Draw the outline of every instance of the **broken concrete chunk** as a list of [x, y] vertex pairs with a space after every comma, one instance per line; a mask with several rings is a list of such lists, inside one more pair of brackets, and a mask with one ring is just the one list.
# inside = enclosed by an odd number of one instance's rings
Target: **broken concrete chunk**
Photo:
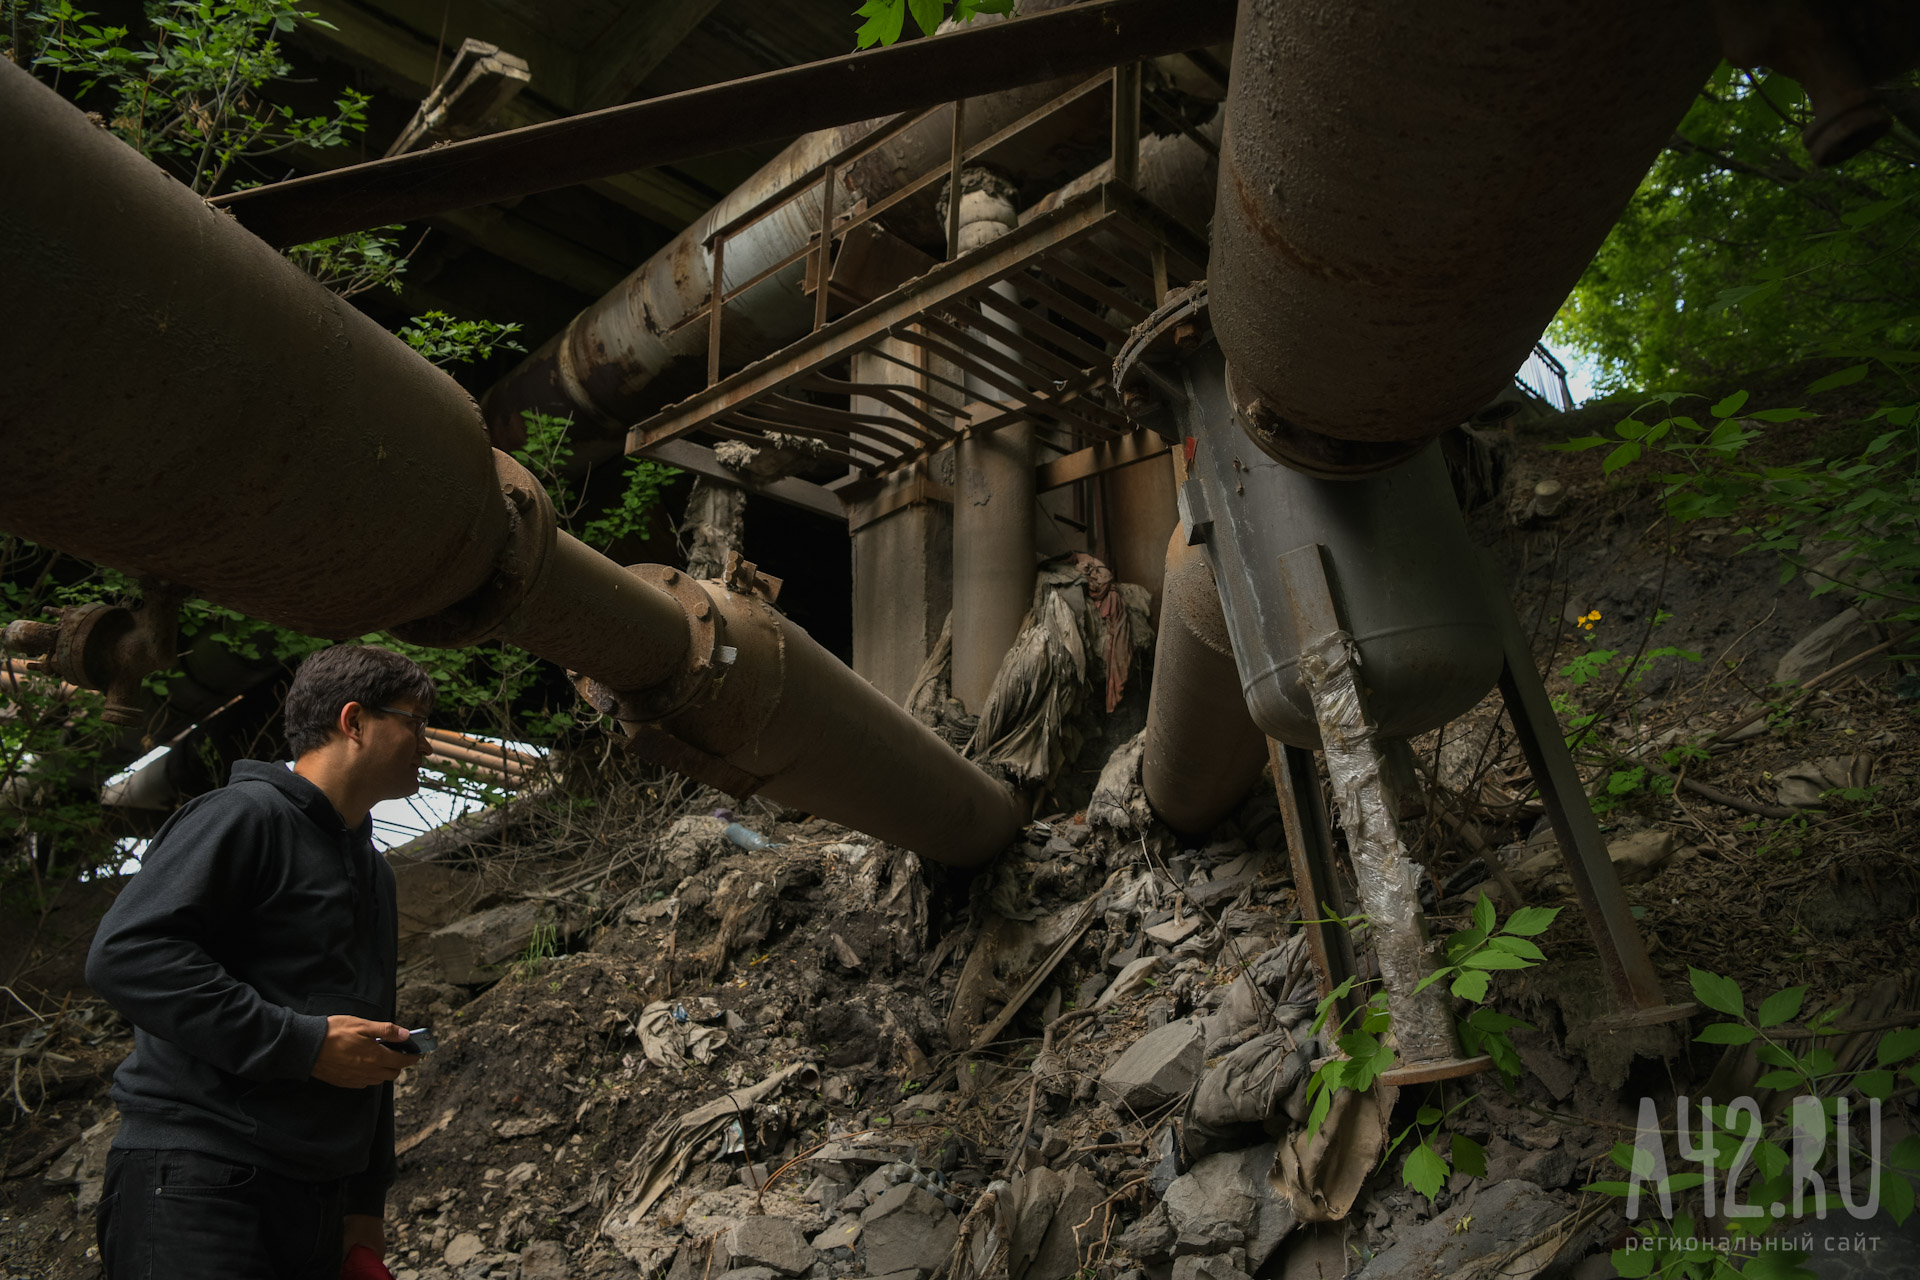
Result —
[[1065, 1181], [1053, 1170], [1043, 1165], [1016, 1177], [1003, 1194], [1000, 1219], [1006, 1226], [1008, 1249], [1006, 1268], [1010, 1280], [1023, 1280], [1038, 1256], [1065, 1189]]
[[1190, 883], [1185, 890], [1188, 900], [1203, 910], [1212, 910], [1237, 898], [1243, 890], [1257, 882], [1259, 874], [1257, 869], [1242, 872], [1238, 874], [1197, 883]]
[[718, 1280], [777, 1280], [780, 1273], [771, 1268], [763, 1266], [748, 1266], [735, 1268], [722, 1273]]
[[1674, 850], [1674, 838], [1671, 832], [1655, 829], [1647, 829], [1630, 833], [1608, 842], [1608, 854], [1623, 884], [1639, 884], [1651, 879], [1669, 862]]
[[837, 1248], [850, 1249], [856, 1248], [864, 1227], [857, 1217], [848, 1216], [841, 1219], [814, 1237], [810, 1243], [814, 1249], [824, 1253]]
[[552, 926], [555, 916], [550, 905], [529, 901], [513, 903], [470, 916], [435, 931], [427, 938], [427, 948], [444, 981], [473, 985], [498, 979], [504, 966], [526, 951], [537, 929]]
[[935, 1195], [908, 1182], [892, 1188], [861, 1212], [866, 1273], [870, 1276], [916, 1269], [932, 1272], [946, 1262], [958, 1233], [959, 1221]]
[[557, 1240], [541, 1240], [530, 1243], [519, 1255], [519, 1280], [569, 1280], [569, 1262], [564, 1246]]
[[1586, 1235], [1582, 1232], [1553, 1233], [1548, 1230], [1572, 1216], [1571, 1202], [1526, 1181], [1510, 1180], [1481, 1188], [1470, 1204], [1460, 1201], [1425, 1222], [1399, 1233], [1393, 1246], [1376, 1255], [1359, 1275], [1357, 1280], [1423, 1280], [1430, 1276], [1451, 1276], [1468, 1270], [1477, 1260], [1504, 1255], [1536, 1237], [1545, 1237], [1536, 1249], [1511, 1260], [1506, 1268], [1509, 1274], [1532, 1275], [1545, 1268], [1560, 1252], [1576, 1258]]
[[1165, 1203], [1161, 1201], [1117, 1238], [1119, 1247], [1132, 1256], [1148, 1263], [1160, 1262], [1170, 1256], [1178, 1233], [1171, 1222]]
[[1121, 970], [1110, 985], [1102, 992], [1095, 1004], [1095, 1009], [1104, 1009], [1123, 997], [1134, 993], [1145, 988], [1150, 978], [1165, 964], [1161, 957], [1148, 956], [1134, 960]]
[[1198, 914], [1189, 914], [1183, 919], [1172, 919], [1145, 929], [1146, 936], [1153, 941], [1170, 947], [1176, 946], [1198, 931], [1205, 922]]
[[1204, 1063], [1204, 1034], [1194, 1022], [1185, 1019], [1170, 1023], [1144, 1035], [1104, 1072], [1099, 1083], [1100, 1096], [1122, 1112], [1143, 1113], [1186, 1095], [1193, 1087]]
[[1203, 1236], [1212, 1224], [1233, 1224], [1244, 1231], [1248, 1270], [1258, 1271], [1297, 1222], [1293, 1209], [1273, 1191], [1267, 1176], [1275, 1154], [1275, 1145], [1269, 1143], [1239, 1151], [1223, 1152], [1198, 1161], [1189, 1172], [1173, 1182], [1164, 1200], [1171, 1224], [1185, 1237], [1190, 1231]]
[[788, 1220], [761, 1214], [746, 1218], [727, 1233], [726, 1244], [735, 1262], [767, 1267], [785, 1275], [799, 1275], [813, 1265], [818, 1254], [796, 1224]]
[[471, 1261], [484, 1250], [484, 1246], [478, 1235], [471, 1233], [459, 1233], [448, 1245], [443, 1256], [443, 1260], [448, 1266], [461, 1267]]

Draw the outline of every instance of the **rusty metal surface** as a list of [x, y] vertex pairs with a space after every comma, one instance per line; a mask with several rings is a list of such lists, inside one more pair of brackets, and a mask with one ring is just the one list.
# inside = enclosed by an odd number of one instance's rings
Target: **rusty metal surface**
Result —
[[1517, 7], [1491, 0], [1414, 7], [1377, 0], [1242, 0], [1210, 263], [1215, 329], [1246, 395], [1299, 429], [1351, 441], [1418, 440], [1464, 421], [1505, 386], [1578, 277], [1717, 60], [1708, 6], [1639, 0], [1604, 7], [1559, 0]]
[[[1267, 739], [1269, 757], [1308, 945], [1314, 962], [1318, 996], [1328, 998], [1348, 979], [1361, 976], [1350, 933], [1340, 922], [1349, 915], [1334, 859], [1331, 825], [1311, 751]], [[1358, 996], [1351, 994], [1336, 1003], [1334, 1025], [1343, 1025], [1348, 1014], [1362, 1002]]]
[[866, 118], [983, 95], [1227, 40], [1233, 31], [1233, 0], [1104, 0], [873, 50], [549, 122], [233, 194], [218, 201], [265, 241], [282, 246], [491, 203]]
[[[673, 595], [550, 528], [509, 463], [496, 466], [473, 405], [452, 381], [18, 69], [0, 64], [0, 168], [50, 178], [0, 188], [0, 252], [14, 285], [38, 304], [7, 309], [0, 330], [15, 375], [0, 415], [0, 442], [11, 465], [0, 476], [0, 528], [124, 570], [161, 575], [215, 602], [319, 635], [354, 636], [451, 610], [424, 629], [454, 644], [482, 630], [626, 691], [658, 687], [698, 660], [688, 612]], [[726, 677], [705, 679], [659, 729], [766, 782], [767, 792], [933, 857], [973, 866], [994, 856], [1025, 819], [1012, 796], [757, 598], [717, 588], [713, 659]], [[509, 608], [488, 593], [525, 591]]]
[[[20, 304], [0, 314], [0, 348], [8, 352], [9, 384], [0, 419], [9, 464], [0, 470], [0, 520], [9, 531], [81, 556], [213, 594], [253, 615], [320, 636], [350, 637], [454, 604], [489, 572], [507, 523], [474, 404], [449, 377], [121, 143], [23, 71], [0, 66], [0, 169], [34, 177], [0, 187], [0, 258]], [[341, 518], [349, 494], [356, 518]]]
[[1207, 833], [1246, 798], [1267, 761], [1266, 738], [1248, 716], [1212, 573], [1200, 548], [1187, 546], [1177, 530], [1165, 544], [1165, 575], [1142, 762], [1142, 779], [1149, 805], [1170, 827], [1193, 836]]
[[[1692, 1006], [1669, 1006], [1587, 798], [1585, 789], [1533, 660], [1527, 637], [1512, 607], [1502, 593], [1497, 610], [1504, 661], [1499, 687], [1518, 739], [1537, 784], [1552, 827], [1596, 943], [1605, 974], [1621, 1011], [1649, 1022], [1677, 1019], [1692, 1013]], [[1498, 582], [1498, 572], [1490, 557], [1482, 555], [1477, 568], [1489, 582]]]

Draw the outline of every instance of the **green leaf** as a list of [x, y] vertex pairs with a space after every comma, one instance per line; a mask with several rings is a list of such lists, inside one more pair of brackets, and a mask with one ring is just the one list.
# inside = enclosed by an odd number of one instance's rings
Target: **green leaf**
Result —
[[1420, 1107], [1416, 1114], [1415, 1121], [1417, 1125], [1429, 1127], [1438, 1123], [1443, 1115], [1440, 1109], [1429, 1105]]
[[1455, 1170], [1476, 1178], [1486, 1177], [1487, 1169], [1485, 1150], [1479, 1143], [1456, 1133], [1449, 1135], [1452, 1164]]
[[1909, 1135], [1895, 1144], [1888, 1156], [1889, 1163], [1900, 1169], [1920, 1171], [1920, 1135]]
[[1742, 1045], [1750, 1043], [1758, 1033], [1752, 1028], [1741, 1024], [1718, 1023], [1706, 1026], [1696, 1038], [1696, 1042], [1701, 1043], [1727, 1045]]
[[1885, 1067], [1920, 1053], [1920, 1028], [1905, 1028], [1891, 1033], [1882, 1038], [1876, 1050], [1876, 1065]]
[[1631, 1188], [1629, 1183], [1617, 1181], [1603, 1180], [1588, 1184], [1581, 1190], [1596, 1192], [1623, 1198], [1630, 1194]]
[[1772, 1090], [1781, 1090], [1797, 1088], [1803, 1084], [1804, 1078], [1796, 1071], [1784, 1069], [1777, 1069], [1763, 1074], [1754, 1081], [1757, 1087]]
[[1747, 419], [1771, 423], [1781, 423], [1817, 417], [1819, 415], [1798, 407], [1760, 410], [1746, 414]]
[[1502, 935], [1491, 939], [1490, 946], [1531, 962], [1543, 962], [1546, 957], [1537, 945], [1525, 938]]
[[1483, 971], [1462, 972], [1450, 986], [1451, 993], [1457, 997], [1476, 1002], [1484, 1001], [1489, 990], [1490, 975]]
[[1783, 1068], [1794, 1068], [1798, 1064], [1790, 1053], [1776, 1045], [1763, 1043], [1755, 1046], [1755, 1056], [1766, 1065]]
[[1880, 1202], [1882, 1211], [1887, 1213], [1897, 1225], [1903, 1225], [1913, 1211], [1915, 1200], [1914, 1185], [1902, 1174], [1890, 1173], [1882, 1178]]
[[1854, 1078], [1854, 1085], [1865, 1097], [1883, 1102], [1890, 1101], [1894, 1093], [1895, 1076], [1892, 1071], [1882, 1069], [1862, 1072]]
[[1732, 417], [1747, 401], [1750, 395], [1747, 391], [1741, 390], [1733, 393], [1711, 407], [1710, 413], [1715, 419], [1726, 419]]
[[1621, 444], [1611, 451], [1604, 460], [1602, 466], [1603, 474], [1609, 475], [1637, 460], [1641, 456], [1642, 446], [1638, 441], [1629, 440]]
[[944, 0], [908, 0], [908, 7], [917, 25], [925, 36], [931, 36], [935, 34], [943, 18], [945, 6]]
[[1464, 968], [1492, 970], [1511, 970], [1529, 967], [1529, 962], [1520, 958], [1501, 951], [1489, 949], [1467, 957], [1462, 963]]
[[1493, 904], [1483, 890], [1476, 900], [1472, 912], [1475, 927], [1484, 935], [1492, 932], [1496, 922], [1496, 913]]
[[1613, 1251], [1610, 1260], [1616, 1272], [1627, 1280], [1641, 1280], [1651, 1274], [1658, 1261], [1658, 1256], [1649, 1250], [1639, 1249], [1632, 1251], [1621, 1248]]
[[1744, 999], [1739, 985], [1732, 980], [1698, 968], [1689, 967], [1689, 975], [1695, 996], [1705, 1007], [1736, 1017], [1744, 1017]]
[[1422, 1142], [1409, 1153], [1403, 1167], [1403, 1182], [1431, 1200], [1437, 1194], [1444, 1182], [1448, 1172], [1447, 1162], [1430, 1146]]
[[1503, 934], [1532, 937], [1546, 932], [1562, 908], [1522, 907], [1514, 912], [1500, 930]]
[[1844, 368], [1817, 380], [1806, 388], [1810, 394], [1819, 393], [1860, 382], [1866, 375], [1871, 367], [1867, 364], [1863, 363]]
[[1798, 1014], [1808, 988], [1804, 986], [1786, 988], [1768, 997], [1761, 1004], [1755, 1021], [1762, 1027], [1771, 1027], [1787, 1022]]

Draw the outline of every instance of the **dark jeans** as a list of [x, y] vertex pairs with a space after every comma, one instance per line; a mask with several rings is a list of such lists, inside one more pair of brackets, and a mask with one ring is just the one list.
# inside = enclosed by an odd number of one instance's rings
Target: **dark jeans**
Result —
[[97, 1223], [105, 1280], [338, 1280], [341, 1266], [343, 1183], [309, 1183], [188, 1150], [111, 1150]]

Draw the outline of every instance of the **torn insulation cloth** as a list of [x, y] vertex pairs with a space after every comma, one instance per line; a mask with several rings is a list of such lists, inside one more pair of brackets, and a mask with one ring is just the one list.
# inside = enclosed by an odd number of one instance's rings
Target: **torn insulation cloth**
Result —
[[[1123, 691], [1137, 648], [1153, 641], [1147, 622], [1149, 594], [1136, 584], [1113, 583], [1110, 572], [1090, 557], [1076, 556], [1041, 567], [1026, 624], [1003, 661], [964, 754], [1011, 784], [1027, 786], [1046, 784], [1083, 743], [1091, 682], [1098, 677], [1112, 698], [1116, 686]], [[1095, 585], [1083, 560], [1100, 569], [1099, 601], [1109, 601], [1110, 615], [1094, 597]]]
[[1371, 925], [1392, 1018], [1391, 1030], [1403, 1063], [1452, 1059], [1459, 1055], [1445, 990], [1437, 982], [1416, 995], [1414, 989], [1429, 972], [1426, 931], [1418, 893], [1419, 870], [1407, 855], [1394, 814], [1399, 810], [1383, 772], [1383, 750], [1367, 712], [1358, 676], [1359, 654], [1347, 631], [1334, 631], [1303, 651], [1299, 668], [1315, 710], [1330, 782], [1347, 836], [1362, 908]]
[[1104, 643], [1102, 647], [1106, 669], [1105, 709], [1109, 714], [1117, 708], [1123, 695], [1131, 667], [1133, 641], [1128, 609], [1111, 569], [1090, 554], [1078, 553], [1071, 558], [1085, 575], [1087, 599], [1104, 623]]
[[1088, 825], [1109, 827], [1117, 832], [1146, 831], [1151, 816], [1140, 775], [1147, 730], [1143, 729], [1115, 750], [1102, 769], [1087, 808]]
[[642, 1010], [636, 1029], [647, 1059], [656, 1066], [676, 1070], [684, 1069], [690, 1060], [710, 1065], [716, 1052], [727, 1044], [728, 1036], [723, 1028], [703, 1025], [690, 1016], [684, 1006], [671, 1001], [659, 1001]]

